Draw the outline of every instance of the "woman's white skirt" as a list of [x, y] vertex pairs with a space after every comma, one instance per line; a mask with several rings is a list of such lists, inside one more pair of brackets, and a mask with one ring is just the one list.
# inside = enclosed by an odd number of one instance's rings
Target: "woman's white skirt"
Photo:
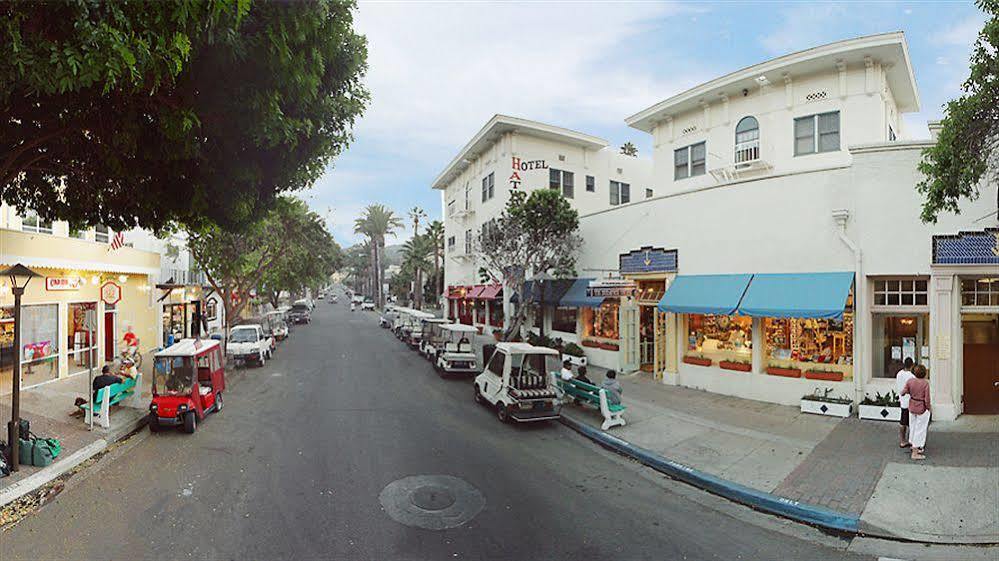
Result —
[[926, 441], [931, 412], [928, 410], [921, 414], [915, 415], [910, 412], [910, 436], [909, 440], [913, 447], [918, 448], [924, 447]]

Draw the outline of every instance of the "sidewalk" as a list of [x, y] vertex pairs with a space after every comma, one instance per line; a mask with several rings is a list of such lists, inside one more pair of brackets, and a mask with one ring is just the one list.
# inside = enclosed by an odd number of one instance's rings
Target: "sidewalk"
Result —
[[[862, 533], [912, 540], [951, 543], [999, 543], [999, 417], [964, 417], [952, 423], [932, 422], [927, 443], [927, 460], [917, 463], [910, 460], [908, 451], [897, 448], [897, 423], [833, 418], [801, 413], [797, 408], [730, 397], [654, 382], [646, 373], [618, 378], [622, 382], [627, 425], [609, 430], [612, 435], [684, 465], [747, 487], [860, 518]], [[599, 429], [602, 418], [597, 410], [570, 405], [563, 408], [563, 415]], [[599, 383], [604, 378], [602, 369], [590, 368], [590, 377]]]

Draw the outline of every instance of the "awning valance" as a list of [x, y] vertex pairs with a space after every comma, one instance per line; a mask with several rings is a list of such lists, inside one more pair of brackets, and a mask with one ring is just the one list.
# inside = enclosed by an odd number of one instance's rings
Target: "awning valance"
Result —
[[562, 297], [558, 305], [564, 307], [599, 307], [604, 300], [604, 297], [597, 297], [587, 296], [587, 288], [593, 279], [589, 278], [580, 278], [575, 280], [568, 290]]
[[720, 275], [680, 275], [675, 278], [659, 303], [657, 308], [664, 312], [695, 314], [707, 314], [730, 315], [736, 310], [752, 278], [750, 274], [724, 274]]
[[854, 280], [854, 272], [827, 272], [823, 273], [755, 274], [737, 309], [737, 314], [755, 317], [791, 318], [841, 318]]
[[496, 300], [498, 296], [502, 293], [502, 285], [498, 284], [494, 284], [492, 285], [486, 285], [478, 297], [485, 300]]
[[[541, 304], [543, 292], [543, 301], [546, 306], [552, 306], [557, 304], [565, 293], [572, 285], [575, 279], [551, 279], [542, 281], [535, 281], [531, 280], [525, 281], [523, 288], [520, 295], [514, 294], [511, 298], [511, 302], [519, 302], [522, 296], [523, 302]], [[543, 290], [539, 289], [539, 283], [543, 288]]]

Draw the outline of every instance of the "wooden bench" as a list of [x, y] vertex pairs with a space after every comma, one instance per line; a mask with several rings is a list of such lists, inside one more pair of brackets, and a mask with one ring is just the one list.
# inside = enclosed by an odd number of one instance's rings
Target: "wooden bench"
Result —
[[133, 403], [137, 397], [137, 392], [141, 387], [141, 373], [138, 373], [134, 379], [126, 378], [121, 382], [99, 389], [94, 400], [98, 405], [96, 412], [93, 411], [90, 403], [86, 403], [79, 406], [85, 413], [85, 422], [89, 424], [92, 416], [97, 423], [104, 428], [110, 428], [109, 412], [111, 406], [120, 404], [124, 405], [124, 401], [132, 397]]
[[605, 431], [614, 426], [625, 426], [626, 422], [623, 417], [626, 406], [619, 404], [612, 404], [608, 402], [606, 390], [579, 380], [563, 380], [557, 377], [557, 383], [566, 395], [581, 402], [598, 407], [604, 419], [601, 428]]

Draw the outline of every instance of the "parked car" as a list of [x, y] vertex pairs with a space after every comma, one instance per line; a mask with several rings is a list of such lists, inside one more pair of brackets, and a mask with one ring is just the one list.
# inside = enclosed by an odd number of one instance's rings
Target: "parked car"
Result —
[[365, 298], [361, 304], [361, 311], [372, 311], [375, 309], [375, 305], [371, 298]]
[[229, 341], [226, 348], [227, 354], [238, 362], [254, 362], [261, 366], [265, 364], [266, 360], [271, 359], [274, 342], [272, 337], [265, 334], [263, 327], [259, 324], [245, 324], [233, 328], [230, 332]]
[[307, 324], [311, 323], [311, 311], [308, 305], [304, 303], [296, 302], [291, 308], [288, 314], [289, 320], [294, 324]]
[[289, 329], [285, 319], [285, 313], [279, 310], [274, 310], [266, 314], [265, 318], [270, 325], [274, 336], [278, 342], [287, 338], [289, 334]]
[[559, 352], [555, 349], [534, 346], [527, 343], [500, 342], [495, 345], [485, 345], [482, 356], [489, 358], [483, 371], [474, 380], [474, 398], [477, 403], [492, 405], [500, 422], [532, 422], [559, 419], [561, 406], [554, 385], [554, 379], [559, 369]]

